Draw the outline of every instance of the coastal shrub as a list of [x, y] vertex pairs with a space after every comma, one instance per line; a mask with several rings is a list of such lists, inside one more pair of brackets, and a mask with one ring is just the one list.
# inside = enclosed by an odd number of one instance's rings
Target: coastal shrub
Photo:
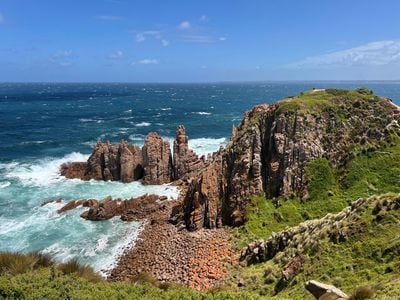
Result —
[[80, 277], [87, 279], [89, 281], [94, 282], [98, 282], [102, 280], [102, 277], [98, 274], [89, 266], [80, 264], [76, 259], [73, 259], [69, 261], [68, 262], [59, 264], [58, 268], [64, 275], [68, 275], [75, 274]]
[[333, 169], [329, 162], [326, 158], [319, 158], [310, 162], [306, 167], [306, 172], [309, 182], [308, 186], [310, 194], [310, 199], [325, 198], [328, 196], [333, 196], [335, 191], [337, 190], [337, 185], [333, 171]]
[[375, 290], [370, 286], [366, 285], [364, 286], [358, 287], [354, 293], [349, 297], [349, 300], [360, 300], [373, 299], [373, 298], [375, 294]]

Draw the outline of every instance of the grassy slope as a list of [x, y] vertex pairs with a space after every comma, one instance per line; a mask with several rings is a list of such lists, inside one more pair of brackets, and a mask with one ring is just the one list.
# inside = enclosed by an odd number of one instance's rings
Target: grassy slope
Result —
[[[261, 238], [266, 239], [274, 232], [278, 232], [289, 226], [293, 226], [308, 219], [320, 218], [329, 213], [338, 212], [358, 198], [387, 192], [400, 193], [400, 141], [393, 146], [378, 151], [360, 155], [351, 160], [348, 164], [337, 169], [333, 169], [325, 159], [319, 159], [310, 163], [307, 168], [307, 173], [311, 179], [310, 188], [310, 199], [303, 202], [298, 198], [288, 199], [280, 199], [278, 209], [271, 201], [260, 196], [253, 199], [253, 206], [248, 213], [248, 222], [240, 228], [235, 229], [236, 240], [238, 247], [242, 247], [251, 241]], [[302, 273], [297, 276], [288, 287], [275, 297], [279, 299], [313, 299], [304, 289], [303, 285], [305, 281], [313, 279], [337, 285], [350, 293], [355, 287], [365, 284], [375, 285], [380, 284], [378, 292], [379, 299], [396, 299], [395, 295], [400, 292], [400, 288], [396, 287], [395, 280], [400, 280], [400, 264], [393, 261], [387, 261], [377, 254], [394, 241], [399, 241], [400, 223], [400, 211], [391, 211], [380, 224], [372, 221], [373, 216], [370, 209], [361, 218], [364, 223], [365, 230], [361, 233], [342, 243], [334, 244], [326, 240], [322, 241], [318, 251], [309, 255]], [[282, 266], [269, 262], [238, 268], [234, 274], [231, 283], [240, 279], [246, 282], [246, 289], [253, 290], [269, 296], [274, 295], [274, 287]], [[265, 273], [273, 273], [272, 279]]]

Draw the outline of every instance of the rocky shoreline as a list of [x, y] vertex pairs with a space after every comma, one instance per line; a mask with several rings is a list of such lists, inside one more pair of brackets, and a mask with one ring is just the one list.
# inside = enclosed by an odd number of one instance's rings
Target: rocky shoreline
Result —
[[207, 290], [217, 287], [229, 271], [238, 261], [238, 252], [233, 249], [231, 242], [231, 231], [227, 228], [209, 229], [203, 229], [193, 232], [187, 231], [184, 226], [177, 226], [171, 223], [171, 219], [176, 209], [181, 206], [183, 201], [182, 196], [186, 193], [187, 187], [183, 182], [173, 182], [180, 190], [180, 198], [173, 200], [154, 195], [146, 195], [139, 197], [125, 200], [108, 197], [100, 201], [93, 199], [83, 199], [70, 201], [57, 211], [61, 214], [81, 206], [89, 208], [81, 214], [82, 218], [92, 221], [100, 221], [119, 216], [122, 221], [140, 221], [142, 225], [137, 239], [119, 257], [116, 267], [107, 272], [107, 281], [123, 281], [134, 282], [145, 278], [162, 283], [173, 283], [190, 287], [199, 290]]

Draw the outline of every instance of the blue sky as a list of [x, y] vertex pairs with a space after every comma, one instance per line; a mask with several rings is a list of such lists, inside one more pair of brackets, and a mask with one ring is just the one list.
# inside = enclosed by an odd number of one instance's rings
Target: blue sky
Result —
[[394, 0], [344, 1], [289, 0], [271, 1], [243, 0], [185, 1], [71, 0], [67, 1], [43, 0], [0, 0], [0, 81], [79, 81], [171, 82], [281, 80], [400, 80], [400, 1]]

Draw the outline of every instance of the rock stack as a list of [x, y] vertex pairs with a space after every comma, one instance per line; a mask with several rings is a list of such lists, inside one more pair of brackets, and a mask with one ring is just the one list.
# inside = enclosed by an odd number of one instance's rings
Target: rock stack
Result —
[[61, 165], [61, 175], [70, 178], [78, 178], [84, 180], [108, 180], [115, 181], [130, 182], [142, 179], [144, 184], [160, 184], [169, 183], [175, 180], [187, 180], [194, 176], [204, 168], [206, 164], [204, 157], [200, 158], [188, 147], [188, 138], [184, 128], [181, 124], [177, 130], [176, 139], [174, 142], [174, 157], [170, 149], [170, 144], [167, 140], [163, 140], [157, 133], [153, 132], [149, 133], [145, 139], [143, 148], [122, 141], [118, 144], [98, 142], [87, 162], [74, 162]]
[[200, 171], [205, 165], [204, 158], [200, 159], [196, 153], [188, 147], [188, 137], [186, 134], [185, 127], [181, 124], [177, 129], [176, 134], [176, 138], [174, 142], [174, 159], [173, 157], [174, 174], [173, 175], [174, 179], [187, 179], [192, 177]]

